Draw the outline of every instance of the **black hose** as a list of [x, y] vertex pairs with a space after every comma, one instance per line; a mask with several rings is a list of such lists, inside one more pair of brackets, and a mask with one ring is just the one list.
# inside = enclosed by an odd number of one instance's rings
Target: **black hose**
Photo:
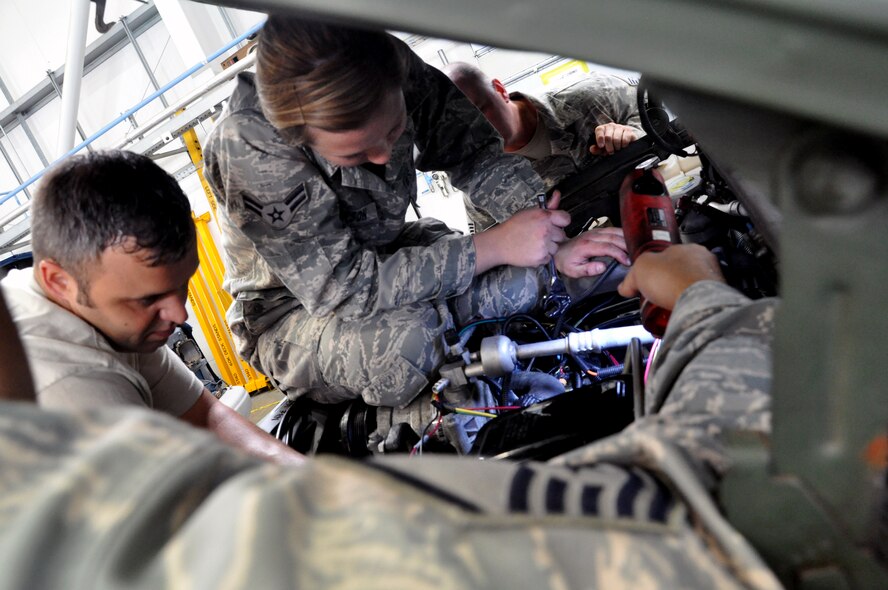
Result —
[[[624, 369], [625, 364], [621, 363], [616, 365], [601, 368], [596, 371], [597, 379], [601, 380], [622, 374]], [[644, 367], [649, 359], [643, 358], [641, 361], [641, 366]]]
[[[568, 312], [577, 304], [594, 294], [596, 291], [610, 275], [619, 264], [615, 258], [608, 265], [605, 270], [596, 280], [591, 287], [584, 292], [581, 296], [575, 299], [575, 302], [570, 304], [559, 317], [555, 325], [555, 328], [552, 333], [557, 337], [561, 335], [561, 329], [565, 318]], [[590, 311], [584, 318], [593, 312]]]
[[509, 316], [504, 323], [502, 333], [507, 336], [508, 332], [508, 328], [512, 322], [522, 320], [530, 322], [532, 324], [542, 333], [546, 340], [552, 339], [549, 333], [538, 320], [526, 314], [514, 314]]
[[620, 364], [598, 369], [596, 372], [597, 374], [597, 378], [601, 380], [622, 374], [624, 369], [624, 364]]

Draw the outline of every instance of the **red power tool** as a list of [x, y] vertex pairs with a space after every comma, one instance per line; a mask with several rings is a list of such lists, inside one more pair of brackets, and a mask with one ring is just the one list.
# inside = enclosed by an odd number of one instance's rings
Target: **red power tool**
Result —
[[[655, 167], [656, 159], [643, 163], [627, 175], [620, 188], [620, 210], [623, 231], [632, 263], [643, 253], [649, 251], [660, 251], [675, 243], [681, 243], [672, 201], [660, 172]], [[658, 338], [663, 337], [671, 311], [654, 305], [642, 298], [641, 303], [641, 316], [643, 326], [653, 335]]]

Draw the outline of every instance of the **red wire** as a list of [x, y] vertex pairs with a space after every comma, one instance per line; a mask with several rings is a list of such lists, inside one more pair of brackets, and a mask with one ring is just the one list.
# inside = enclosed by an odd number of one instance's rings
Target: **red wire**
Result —
[[427, 435], [429, 439], [431, 439], [440, 427], [443, 420], [444, 415], [442, 414], [438, 419], [435, 426], [434, 427]]
[[438, 418], [436, 423], [432, 430], [426, 435], [421, 438], [419, 443], [412, 448], [408, 456], [414, 456], [421, 447], [420, 443], [421, 443], [423, 438], [428, 438], [430, 441], [432, 437], [437, 431], [441, 425], [444, 416], [442, 413]]

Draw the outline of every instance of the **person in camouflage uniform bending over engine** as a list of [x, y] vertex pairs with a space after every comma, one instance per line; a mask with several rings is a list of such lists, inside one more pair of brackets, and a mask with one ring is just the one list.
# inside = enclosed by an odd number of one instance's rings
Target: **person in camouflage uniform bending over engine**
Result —
[[[537, 207], [533, 197], [542, 190], [542, 182], [523, 158], [503, 153], [502, 140], [483, 116], [441, 72], [426, 64], [402, 42], [390, 35], [271, 15], [260, 33], [256, 74], [241, 74], [225, 112], [205, 145], [206, 175], [218, 199], [226, 263], [225, 288], [236, 298], [227, 315], [241, 356], [274, 380], [286, 393], [331, 403], [361, 396], [370, 405], [403, 407], [427, 387], [430, 375], [444, 359], [442, 332], [450, 325], [530, 310], [538, 300], [546, 275], [541, 269], [564, 240], [569, 215], [557, 209], [557, 196], [546, 211]], [[468, 193], [476, 205], [500, 222], [494, 229], [466, 237], [433, 219], [405, 222], [405, 211], [416, 196], [416, 170], [447, 170], [454, 184]]]

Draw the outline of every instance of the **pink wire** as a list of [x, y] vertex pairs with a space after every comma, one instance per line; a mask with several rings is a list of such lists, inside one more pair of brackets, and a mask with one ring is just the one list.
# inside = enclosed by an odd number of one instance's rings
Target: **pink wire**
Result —
[[654, 358], [659, 347], [660, 339], [655, 339], [652, 345], [651, 349], [645, 369], [644, 376], [644, 383], [646, 384], [648, 380], [648, 376], [652, 366]]

